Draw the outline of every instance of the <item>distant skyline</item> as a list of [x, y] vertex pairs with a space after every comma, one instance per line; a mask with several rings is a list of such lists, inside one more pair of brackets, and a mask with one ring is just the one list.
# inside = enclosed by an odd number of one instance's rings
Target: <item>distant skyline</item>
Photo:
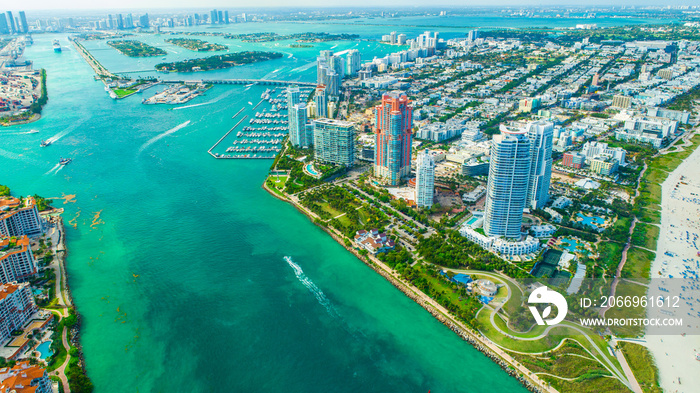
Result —
[[116, 8], [114, 2], [97, 3], [92, 0], [72, 0], [61, 2], [53, 0], [35, 0], [19, 6], [16, 1], [9, 7], [4, 6], [0, 7], [0, 11], [39, 10], [90, 10], [161, 9], [240, 8], [268, 8], [272, 7], [289, 8], [302, 8], [306, 7], [325, 8], [357, 8], [364, 7], [371, 8], [394, 7], [436, 8], [443, 7], [461, 8], [490, 6], [495, 7], [570, 7], [574, 8], [585, 7], [636, 6], [644, 7], [649, 6], [662, 6], [695, 5], [693, 1], [681, 0], [662, 1], [646, 0], [614, 0], [610, 2], [595, 0], [574, 1], [570, 0], [539, 0], [535, 2], [530, 2], [519, 0], [496, 0], [496, 2], [485, 0], [477, 0], [468, 4], [461, 0], [440, 0], [428, 7], [424, 1], [412, 0], [356, 0], [349, 4], [347, 1], [309, 0], [298, 0], [292, 3], [281, 0], [257, 0], [252, 7], [250, 2], [223, 0], [207, 0], [203, 1], [183, 0], [121, 0]]

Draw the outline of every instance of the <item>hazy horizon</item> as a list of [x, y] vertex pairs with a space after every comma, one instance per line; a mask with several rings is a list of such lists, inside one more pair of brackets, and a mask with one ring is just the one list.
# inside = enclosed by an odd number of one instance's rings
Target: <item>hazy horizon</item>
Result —
[[52, 0], [36, 0], [18, 7], [14, 4], [10, 7], [1, 7], [0, 11], [43, 10], [113, 10], [198, 9], [217, 8], [228, 9], [299, 8], [319, 8], [323, 9], [342, 8], [365, 8], [369, 9], [401, 7], [408, 11], [407, 7], [414, 9], [458, 8], [462, 9], [484, 7], [494, 8], [503, 7], [549, 7], [578, 9], [588, 7], [642, 7], [691, 6], [695, 5], [686, 1], [667, 1], [660, 3], [652, 0], [632, 1], [619, 0], [612, 3], [603, 3], [599, 0], [591, 1], [567, 1], [545, 0], [533, 3], [516, 0], [500, 0], [496, 3], [489, 1], [479, 0], [468, 5], [461, 1], [453, 0], [443, 0], [428, 6], [424, 2], [415, 0], [382, 0], [380, 5], [376, 1], [364, 0], [357, 0], [350, 3], [343, 1], [309, 0], [299, 0], [292, 5], [288, 1], [272, 0], [259, 0], [253, 7], [247, 2], [234, 2], [223, 0], [208, 0], [195, 2], [191, 0], [122, 0], [117, 7], [112, 3], [96, 3], [92, 0], [72, 0], [59, 3]]

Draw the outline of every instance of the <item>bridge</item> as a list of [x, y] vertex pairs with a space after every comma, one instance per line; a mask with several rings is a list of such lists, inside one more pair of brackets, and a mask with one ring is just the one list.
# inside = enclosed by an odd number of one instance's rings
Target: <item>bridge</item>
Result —
[[286, 81], [278, 80], [256, 79], [221, 79], [219, 80], [161, 80], [162, 83], [193, 83], [216, 84], [250, 85], [248, 84], [266, 85], [283, 86], [294, 85], [311, 87], [315, 87], [317, 83], [307, 82]]

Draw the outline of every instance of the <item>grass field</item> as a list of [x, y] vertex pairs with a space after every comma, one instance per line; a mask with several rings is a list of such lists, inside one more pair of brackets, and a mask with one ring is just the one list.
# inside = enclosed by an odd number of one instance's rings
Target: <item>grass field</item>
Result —
[[638, 246], [653, 250], [656, 250], [657, 243], [660, 232], [659, 226], [642, 223], [637, 223], [632, 238], [632, 245]]
[[113, 91], [117, 96], [118, 98], [122, 98], [128, 95], [136, 92], [136, 90], [134, 89], [113, 89]]
[[655, 253], [633, 246], [628, 250], [626, 263], [622, 271], [622, 277], [645, 283], [649, 281], [651, 264], [655, 257]]
[[[616, 306], [609, 309], [605, 314], [605, 318], [643, 318], [646, 314], [646, 309], [640, 306], [636, 307], [631, 306], [621, 305], [621, 307]], [[620, 281], [616, 289], [615, 298], [636, 297], [644, 297], [646, 294], [646, 287], [644, 286], [624, 281]], [[644, 330], [643, 326], [613, 326], [609, 329], [616, 335], [620, 337], [637, 337], [643, 334]]]
[[627, 342], [619, 342], [619, 345], [631, 369], [644, 392], [661, 393], [662, 389], [659, 387], [658, 372], [651, 354], [647, 348], [638, 344]]

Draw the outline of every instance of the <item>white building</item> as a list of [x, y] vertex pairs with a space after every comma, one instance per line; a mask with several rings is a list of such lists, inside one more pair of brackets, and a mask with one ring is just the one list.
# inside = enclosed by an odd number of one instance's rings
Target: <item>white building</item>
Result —
[[4, 238], [0, 239], [0, 283], [6, 283], [16, 281], [22, 281], [37, 272], [37, 265], [30, 246], [29, 238], [26, 235], [19, 238]]
[[430, 208], [433, 204], [434, 196], [434, 187], [435, 163], [432, 156], [426, 149], [418, 153], [416, 171], [416, 177], [415, 200], [418, 207]]
[[0, 285], [0, 314], [3, 318], [0, 318], [0, 343], [4, 343], [12, 338], [12, 332], [23, 327], [29, 318], [36, 312], [37, 308], [33, 298], [30, 285], [27, 283], [19, 283], [13, 282]]
[[548, 195], [551, 178], [552, 158], [553, 123], [544, 121], [530, 122], [526, 127], [527, 133], [531, 143], [530, 155], [531, 159], [529, 186], [527, 200], [527, 205], [534, 209], [539, 209], [544, 207], [548, 200]]
[[540, 242], [536, 239], [530, 236], [521, 241], [510, 241], [503, 238], [492, 236], [487, 236], [476, 231], [469, 225], [465, 223], [459, 230], [460, 234], [469, 240], [477, 244], [484, 249], [489, 250], [498, 254], [512, 256], [528, 254], [538, 251], [540, 247]]
[[21, 235], [34, 236], [39, 235], [43, 233], [43, 226], [34, 197], [28, 197], [22, 200], [15, 198], [9, 197], [0, 199], [0, 236], [23, 236]]

